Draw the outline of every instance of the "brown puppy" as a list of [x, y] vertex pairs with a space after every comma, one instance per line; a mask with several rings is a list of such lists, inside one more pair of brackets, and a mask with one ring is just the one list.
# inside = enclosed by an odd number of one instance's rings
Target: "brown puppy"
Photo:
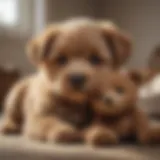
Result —
[[[23, 129], [26, 135], [44, 138], [48, 132], [48, 124], [54, 124], [54, 110], [55, 102], [54, 95], [60, 95], [77, 102], [84, 101], [86, 97], [84, 93], [93, 78], [96, 77], [96, 73], [105, 68], [117, 68], [122, 65], [130, 53], [130, 42], [122, 31], [106, 23], [102, 25], [98, 22], [88, 19], [70, 20], [50, 27], [42, 34], [31, 41], [28, 46], [28, 55], [33, 64], [37, 66], [38, 70], [37, 74], [23, 80], [12, 89], [6, 100], [4, 116], [4, 121], [1, 130], [4, 133], [19, 131], [23, 121]], [[43, 125], [39, 125], [41, 121]]]
[[127, 138], [131, 136], [136, 136], [138, 141], [139, 142], [144, 144], [149, 143], [150, 139], [150, 135], [148, 118], [141, 110], [137, 105], [137, 93], [139, 86], [137, 85], [141, 84], [135, 72], [127, 73], [120, 73], [114, 72], [111, 74], [110, 72], [110, 78], [106, 77], [108, 74], [103, 74], [100, 79], [96, 86], [94, 83], [95, 91], [92, 91], [91, 98], [91, 102], [95, 112], [95, 121], [91, 127], [87, 130], [86, 139], [87, 143], [95, 145], [110, 144], [114, 144], [119, 143], [121, 139]]

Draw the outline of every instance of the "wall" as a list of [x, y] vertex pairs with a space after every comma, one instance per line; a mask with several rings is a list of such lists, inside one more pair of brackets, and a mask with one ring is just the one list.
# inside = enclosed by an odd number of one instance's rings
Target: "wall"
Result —
[[[48, 0], [47, 3], [47, 19], [48, 23], [51, 22], [59, 20], [63, 20], [69, 18], [77, 16], [80, 17], [82, 16], [97, 17], [97, 16], [99, 13], [97, 5], [97, 1], [93, 0], [59, 0]], [[101, 2], [98, 2], [99, 6], [101, 6]]]
[[158, 0], [108, 0], [106, 1], [104, 0], [104, 12], [100, 13], [103, 18], [107, 18], [112, 19], [125, 29], [132, 35], [134, 44], [133, 49], [134, 47], [133, 55], [131, 59], [130, 58], [129, 66], [135, 66], [133, 67], [143, 66], [145, 65], [149, 54], [151, 51], [155, 46], [155, 45], [160, 44], [160, 22], [159, 18], [160, 14], [160, 1]]
[[13, 66], [20, 70], [22, 73], [26, 74], [32, 71], [33, 71], [33, 67], [30, 65], [25, 53], [25, 49], [27, 40], [25, 38], [21, 38], [15, 37], [14, 38], [0, 37], [0, 66], [4, 66], [11, 67]]

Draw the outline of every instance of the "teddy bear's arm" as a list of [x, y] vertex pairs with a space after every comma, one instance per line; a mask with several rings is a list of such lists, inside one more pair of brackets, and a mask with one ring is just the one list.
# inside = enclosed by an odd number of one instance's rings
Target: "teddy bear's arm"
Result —
[[118, 138], [116, 133], [112, 130], [106, 126], [103, 126], [99, 124], [94, 124], [96, 125], [93, 125], [86, 129], [84, 136], [84, 139], [85, 143], [89, 144], [90, 145], [110, 145], [118, 143]]
[[145, 144], [149, 142], [149, 120], [147, 116], [143, 111], [138, 108], [136, 108], [134, 112], [134, 117], [133, 121], [134, 119], [134, 124], [137, 137], [138, 141], [143, 144]]

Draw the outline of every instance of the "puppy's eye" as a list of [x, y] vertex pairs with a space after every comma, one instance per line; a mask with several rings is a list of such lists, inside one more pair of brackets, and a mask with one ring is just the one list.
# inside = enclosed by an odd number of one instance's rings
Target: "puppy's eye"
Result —
[[90, 63], [93, 65], [98, 65], [102, 63], [102, 59], [98, 56], [94, 54], [92, 54], [89, 58]]
[[115, 89], [115, 91], [119, 94], [124, 94], [125, 90], [123, 87], [119, 86], [118, 85]]
[[56, 60], [57, 64], [61, 65], [65, 65], [68, 61], [67, 57], [63, 55], [62, 55], [58, 57], [57, 58]]

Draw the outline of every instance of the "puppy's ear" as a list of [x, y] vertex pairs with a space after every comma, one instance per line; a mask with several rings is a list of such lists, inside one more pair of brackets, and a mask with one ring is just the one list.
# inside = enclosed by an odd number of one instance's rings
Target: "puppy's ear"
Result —
[[107, 45], [108, 46], [111, 53], [111, 55], [113, 59], [114, 67], [117, 68], [123, 64], [125, 64], [124, 63], [130, 55], [131, 53], [131, 42], [130, 38], [117, 27], [117, 26], [110, 22], [102, 22], [104, 23], [99, 23], [100, 28], [102, 29], [102, 33], [105, 41]]
[[29, 42], [27, 45], [27, 56], [28, 56], [30, 61], [34, 64], [36, 65], [40, 63], [45, 61], [49, 56], [54, 44], [56, 38], [58, 33], [58, 29], [53, 26], [51, 27], [42, 33], [41, 35], [34, 38], [30, 41]]
[[128, 75], [131, 80], [138, 86], [140, 86], [148, 82], [153, 79], [155, 75], [154, 72], [153, 72], [149, 69], [138, 69], [140, 70], [136, 69], [138, 70], [132, 70], [128, 71]]

